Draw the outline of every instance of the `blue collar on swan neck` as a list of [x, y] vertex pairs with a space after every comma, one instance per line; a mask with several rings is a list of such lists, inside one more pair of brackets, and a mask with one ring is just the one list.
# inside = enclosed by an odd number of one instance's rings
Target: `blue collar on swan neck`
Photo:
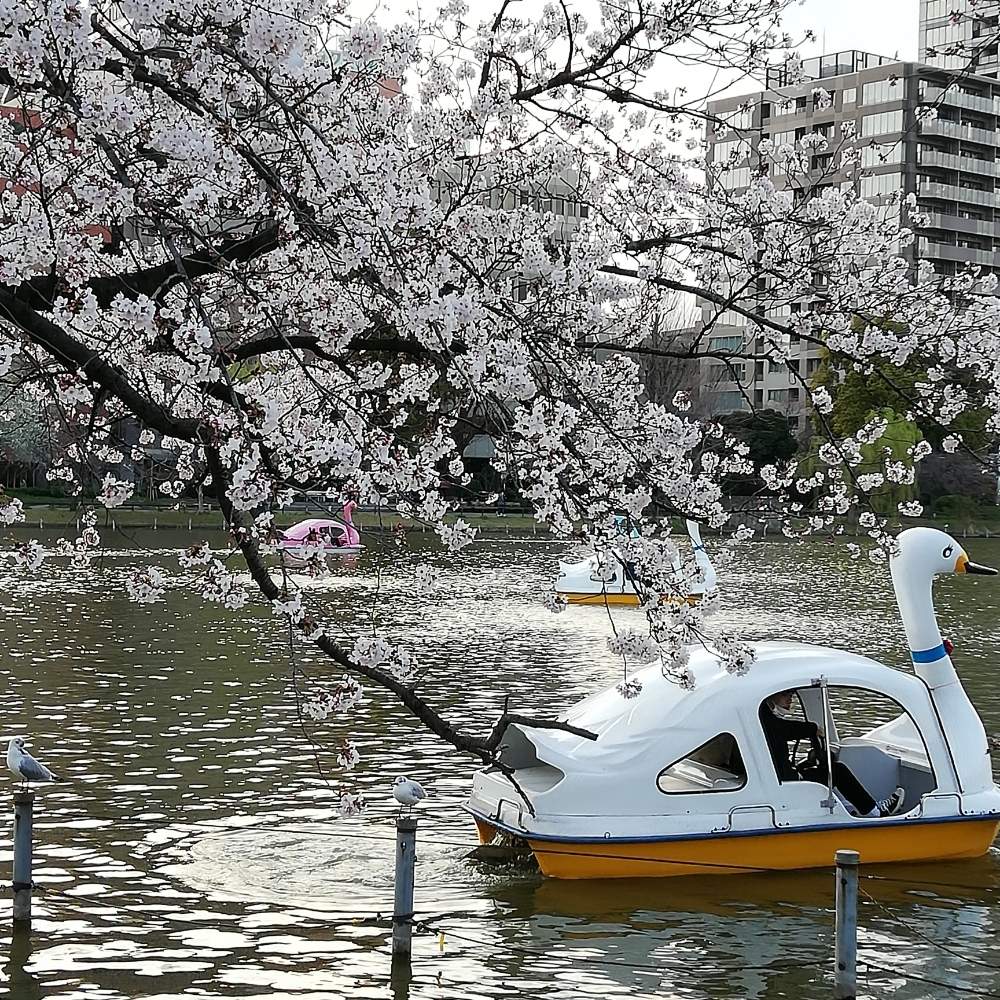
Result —
[[948, 655], [943, 643], [933, 647], [928, 649], [916, 651], [911, 651], [911, 658], [914, 663], [932, 663], [944, 658]]

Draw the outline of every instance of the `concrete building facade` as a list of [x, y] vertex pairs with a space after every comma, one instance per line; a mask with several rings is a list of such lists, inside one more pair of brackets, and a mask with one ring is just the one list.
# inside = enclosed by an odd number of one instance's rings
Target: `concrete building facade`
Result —
[[[759, 142], [766, 138], [778, 145], [798, 142], [808, 133], [819, 132], [829, 140], [829, 149], [812, 155], [807, 188], [815, 192], [831, 186], [855, 190], [860, 197], [890, 204], [894, 192], [914, 193], [929, 222], [906, 255], [928, 261], [944, 276], [971, 265], [1000, 273], [1000, 84], [991, 77], [964, 75], [957, 81], [952, 70], [922, 63], [901, 62], [863, 52], [849, 51], [803, 61], [804, 78], [790, 84], [785, 70], [771, 71], [764, 91], [711, 103], [710, 116], [728, 124], [711, 127], [708, 134], [708, 181], [737, 194], [770, 167], [758, 154]], [[785, 366], [758, 360], [744, 365], [739, 381], [713, 361], [702, 368], [707, 392], [715, 397], [714, 412], [735, 408], [775, 408], [788, 415], [793, 432], [806, 430], [802, 387]], [[719, 315], [708, 339], [748, 347], [745, 322], [736, 314]], [[800, 376], [811, 377], [820, 365], [820, 350], [792, 343], [788, 346]], [[818, 287], [816, 298], [787, 303], [773, 318], [787, 321], [796, 310], [812, 310], [822, 296]], [[850, 144], [859, 147], [861, 170], [840, 168], [840, 153]], [[916, 111], [931, 104], [937, 108], [937, 120], [926, 120]], [[716, 318], [716, 310], [703, 304], [703, 323]], [[853, 122], [855, 137], [843, 138], [845, 122]], [[771, 173], [776, 184], [787, 185], [778, 173]]]

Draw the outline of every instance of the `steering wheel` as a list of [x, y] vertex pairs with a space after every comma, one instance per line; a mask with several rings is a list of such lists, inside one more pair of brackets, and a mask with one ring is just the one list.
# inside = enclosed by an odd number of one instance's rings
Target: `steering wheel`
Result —
[[792, 765], [800, 774], [813, 768], [825, 766], [825, 756], [822, 742], [818, 736], [814, 739], [811, 739], [808, 751], [802, 760], [797, 760], [800, 748], [801, 739], [795, 741], [791, 756]]

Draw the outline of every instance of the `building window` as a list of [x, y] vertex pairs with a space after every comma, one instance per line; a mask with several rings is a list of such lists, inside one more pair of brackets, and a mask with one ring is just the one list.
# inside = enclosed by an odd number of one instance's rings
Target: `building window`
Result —
[[902, 185], [902, 180], [900, 174], [895, 172], [877, 174], [872, 176], [861, 177], [861, 198], [871, 198], [889, 195], [899, 191]]
[[744, 131], [753, 128], [753, 110], [749, 108], [742, 108], [736, 110], [726, 119], [726, 123], [729, 129], [736, 131]]
[[891, 77], [886, 79], [864, 84], [862, 91], [862, 101], [863, 105], [879, 104], [902, 100], [904, 96], [904, 83], [898, 78]]
[[715, 143], [712, 148], [712, 158], [714, 163], [723, 164], [731, 161], [739, 161], [745, 159], [752, 151], [750, 143], [744, 139], [739, 138]]
[[928, 47], [935, 48], [948, 45], [953, 42], [959, 42], [963, 40], [961, 37], [962, 31], [956, 26], [947, 25], [928, 29], [926, 35], [926, 43]]
[[750, 167], [741, 167], [737, 168], [720, 169], [716, 175], [718, 181], [724, 189], [729, 190], [748, 187], [751, 181], [752, 173]]
[[787, 389], [772, 389], [767, 391], [767, 401], [770, 403], [784, 403], [787, 395]]
[[856, 102], [856, 88], [845, 88], [842, 93], [842, 105], [853, 104]]
[[747, 780], [746, 768], [735, 738], [732, 734], [722, 733], [695, 749], [689, 754], [664, 768], [657, 777], [657, 789], [666, 794], [682, 794], [735, 791], [744, 787]]
[[712, 402], [712, 412], [719, 414], [742, 410], [745, 408], [745, 398], [739, 390], [726, 390], [715, 393]]
[[862, 120], [862, 127], [861, 132], [862, 136], [872, 136], [903, 131], [903, 113], [901, 109], [896, 111], [884, 112], [864, 116]]
[[725, 382], [742, 381], [744, 373], [743, 366], [739, 364], [729, 365], [720, 363], [710, 365], [709, 370], [709, 375], [710, 381], [714, 383]]
[[873, 144], [863, 147], [861, 151], [861, 162], [863, 167], [872, 167], [887, 164], [898, 164], [903, 162], [903, 143], [899, 142], [883, 145]]
[[926, 5], [926, 19], [934, 19], [948, 16], [956, 8], [956, 4], [955, 0], [927, 0]]
[[735, 351], [739, 351], [743, 345], [743, 337], [739, 335], [735, 336], [717, 337], [711, 338], [709, 342], [709, 349], [716, 352]]

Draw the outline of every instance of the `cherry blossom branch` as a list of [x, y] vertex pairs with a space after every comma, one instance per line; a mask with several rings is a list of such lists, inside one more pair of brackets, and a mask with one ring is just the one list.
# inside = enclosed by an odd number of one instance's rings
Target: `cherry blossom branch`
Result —
[[[504, 732], [512, 724], [534, 728], [557, 729], [590, 739], [597, 739], [595, 734], [556, 720], [504, 713], [487, 738], [465, 735], [448, 722], [409, 686], [386, 671], [359, 662], [351, 658], [345, 650], [324, 634], [313, 640], [316, 646], [341, 667], [369, 679], [388, 691], [429, 730], [456, 748], [489, 762], [493, 761]], [[250, 574], [261, 593], [270, 603], [280, 600], [284, 595], [270, 575], [253, 534], [249, 531], [227, 495], [228, 475], [216, 446], [206, 441], [205, 452], [224, 518], [231, 525], [234, 537], [246, 561]]]

